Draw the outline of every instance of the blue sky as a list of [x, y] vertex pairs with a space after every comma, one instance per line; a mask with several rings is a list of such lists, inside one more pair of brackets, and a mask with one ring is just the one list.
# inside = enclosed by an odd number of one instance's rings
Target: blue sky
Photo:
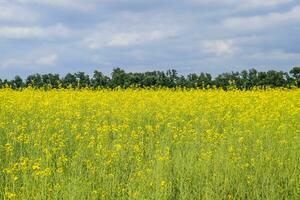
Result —
[[187, 74], [193, 72], [208, 72], [214, 74], [223, 72], [247, 69], [255, 67], [259, 70], [265, 70], [274, 69], [287, 71], [293, 66], [300, 66], [300, 0], [294, 0], [141, 0], [0, 0], [0, 78], [12, 78], [17, 74], [23, 76], [35, 73], [58, 73], [62, 75], [68, 72], [84, 71], [90, 74], [96, 69], [108, 74], [116, 67], [120, 67], [128, 71], [136, 71], [176, 69], [182, 74]]

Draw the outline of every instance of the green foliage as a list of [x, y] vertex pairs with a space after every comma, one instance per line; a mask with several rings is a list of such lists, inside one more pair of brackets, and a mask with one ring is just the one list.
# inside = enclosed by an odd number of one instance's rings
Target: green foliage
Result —
[[295, 83], [297, 86], [298, 87], [300, 87], [300, 67], [294, 67], [290, 72], [290, 73], [294, 79]]
[[23, 83], [22, 77], [16, 76], [14, 80], [9, 81], [0, 79], [0, 88], [8, 86], [15, 89], [31, 86], [35, 88], [57, 88], [61, 87], [66, 88], [86, 88], [86, 87], [95, 89], [100, 88], [125, 88], [134, 87], [147, 88], [151, 87], [182, 88], [197, 88], [202, 89], [214, 87], [226, 90], [231, 88], [235, 88], [243, 90], [248, 90], [255, 87], [264, 88], [269, 88], [281, 87], [285, 88], [300, 87], [300, 67], [294, 67], [289, 72], [270, 70], [266, 72], [262, 71], [258, 71], [255, 69], [245, 70], [238, 72], [223, 73], [218, 75], [213, 79], [212, 75], [208, 73], [201, 73], [199, 74], [193, 73], [186, 76], [178, 75], [177, 70], [156, 71], [140, 73], [126, 72], [120, 68], [114, 68], [110, 78], [97, 70], [96, 70], [91, 78], [83, 72], [78, 72], [74, 74], [68, 73], [62, 78], [57, 74], [39, 74], [29, 75]]

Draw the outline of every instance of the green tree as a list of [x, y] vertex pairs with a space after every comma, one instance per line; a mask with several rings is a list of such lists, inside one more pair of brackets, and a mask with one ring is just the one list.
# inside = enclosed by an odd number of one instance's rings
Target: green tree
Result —
[[94, 88], [103, 87], [107, 87], [109, 83], [110, 80], [109, 77], [108, 77], [104, 75], [103, 74], [103, 73], [96, 70], [95, 69], [93, 76], [91, 80], [91, 86]]
[[285, 84], [284, 73], [281, 71], [269, 70], [266, 74], [266, 85], [273, 87], [283, 87]]
[[43, 87], [43, 84], [41, 75], [37, 73], [38, 74], [30, 75], [28, 76], [26, 80], [26, 86], [30, 86], [29, 85], [36, 88], [40, 88]]
[[111, 82], [111, 86], [114, 88], [119, 86], [120, 87], [126, 88], [126, 87], [130, 86], [129, 79], [128, 75], [125, 72], [125, 71], [119, 68], [114, 68], [116, 69], [113, 69]]
[[230, 73], [224, 73], [222, 74], [217, 76], [214, 81], [215, 86], [219, 88], [227, 89], [230, 85], [231, 76]]
[[178, 78], [178, 74], [176, 70], [174, 69], [170, 70], [167, 70], [166, 75], [166, 87], [173, 88], [177, 86], [177, 82], [179, 77]]
[[24, 85], [24, 83], [21, 77], [17, 75], [18, 76], [15, 76], [14, 80], [11, 81], [12, 84], [12, 88], [15, 89], [22, 88]]
[[242, 72], [241, 70], [240, 76], [241, 82], [241, 86], [243, 89], [247, 89], [251, 88], [251, 83], [250, 83], [248, 71], [244, 70]]
[[50, 74], [46, 74], [42, 75], [42, 79], [43, 85], [44, 87], [57, 88], [58, 88], [61, 83], [61, 81], [58, 74], [54, 74], [48, 73]]
[[76, 79], [77, 81], [77, 85], [80, 87], [78, 88], [83, 88], [91, 86], [90, 85], [90, 80], [89, 75], [87, 75], [83, 72], [78, 72], [76, 73], [75, 74]]
[[289, 74], [290, 73], [294, 79], [295, 83], [296, 86], [299, 87], [300, 87], [300, 67], [294, 67], [290, 70]]
[[252, 88], [259, 85], [259, 82], [258, 73], [256, 69], [253, 68], [249, 70], [248, 73], [248, 82], [249, 88]]
[[192, 73], [192, 74], [187, 75], [187, 83], [188, 87], [192, 88], [200, 86], [198, 84], [198, 75], [196, 73]]
[[143, 74], [142, 82], [141, 85], [144, 86], [149, 87], [153, 86], [157, 86], [158, 84], [158, 77], [156, 72], [155, 71], [153, 72], [147, 72]]
[[198, 85], [197, 83], [198, 87], [199, 87], [203, 89], [208, 87], [208, 86], [212, 84], [212, 76], [210, 74], [206, 73], [201, 73], [198, 78]]
[[77, 81], [76, 76], [70, 73], [69, 73], [62, 79], [63, 87], [65, 88], [70, 87], [75, 88], [77, 85]]

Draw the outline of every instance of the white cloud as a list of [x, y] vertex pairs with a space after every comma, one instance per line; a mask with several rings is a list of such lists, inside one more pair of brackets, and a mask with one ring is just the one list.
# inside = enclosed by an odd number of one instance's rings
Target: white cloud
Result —
[[43, 56], [39, 58], [36, 60], [36, 64], [41, 65], [51, 65], [55, 64], [58, 59], [58, 55], [56, 54], [48, 54], [50, 55]]
[[0, 2], [0, 21], [19, 21], [23, 22], [34, 21], [39, 17], [39, 15], [33, 11], [23, 8], [19, 6], [6, 4], [1, 4]]
[[107, 44], [109, 45], [107, 46], [125, 46], [137, 44], [142, 43], [149, 42], [157, 40], [160, 40], [172, 34], [159, 30], [153, 30], [155, 31], [146, 32], [142, 32], [122, 33], [118, 33], [112, 36], [110, 40]]
[[[198, 3], [186, 3], [191, 0], [176, 1], [144, 0], [0, 0], [0, 18], [0, 45], [2, 50], [0, 68], [5, 63], [7, 74], [14, 73], [11, 68], [18, 68], [18, 73], [30, 69], [39, 69], [38, 66], [55, 66], [57, 62], [65, 63], [64, 66], [71, 70], [80, 66], [92, 67], [94, 63], [106, 66], [133, 66], [145, 66], [149, 65], [162, 66], [172, 66], [180, 68], [191, 63], [191, 67], [196, 66], [216, 66], [225, 65], [229, 66], [250, 65], [258, 63], [280, 63], [277, 59], [285, 59], [284, 62], [292, 64], [298, 61], [297, 46], [299, 40], [296, 35], [300, 19], [300, 6], [290, 9], [292, 5], [300, 5], [297, 0], [193, 0]], [[282, 51], [271, 51], [275, 48], [282, 49]], [[58, 72], [63, 72], [63, 68], [57, 68]], [[92, 60], [92, 55], [96, 57], [96, 62]], [[55, 24], [62, 21], [66, 24]], [[287, 53], [291, 50], [296, 53]], [[82, 13], [77, 11], [89, 11]]]
[[263, 52], [259, 52], [251, 54], [247, 56], [246, 57], [257, 60], [273, 60], [271, 61], [278, 60], [300, 60], [300, 53], [294, 53], [286, 52], [282, 50], [270, 50], [272, 51]]
[[180, 32], [180, 29], [184, 27], [184, 25], [180, 26], [176, 22], [165, 15], [161, 15], [149, 16], [149, 13], [145, 14], [135, 14], [126, 12], [118, 15], [111, 19], [107, 22], [102, 23], [90, 30], [91, 31], [86, 30], [86, 36], [83, 40], [83, 45], [87, 47], [92, 49], [96, 49], [104, 47], [120, 47], [137, 45], [160, 41], [174, 37]]
[[279, 25], [284, 24], [292, 23], [296, 22], [300, 22], [300, 6], [297, 6], [287, 12], [279, 13], [277, 12], [271, 13], [267, 15], [258, 16], [246, 17], [238, 17], [225, 19], [222, 23], [224, 27], [225, 27], [232, 30], [242, 30], [246, 31], [253, 30], [260, 30]]
[[55, 24], [57, 25], [47, 27], [35, 26], [0, 26], [0, 36], [1, 38], [12, 39], [28, 39], [45, 38], [60, 37], [64, 37], [69, 36], [71, 32], [68, 28], [61, 24]]
[[242, 7], [251, 7], [255, 8], [260, 7], [264, 7], [277, 6], [283, 4], [285, 4], [293, 2], [295, 0], [245, 0], [241, 1], [241, 0], [239, 1], [241, 5], [239, 6]]
[[84, 41], [87, 47], [92, 48], [90, 49], [95, 49], [103, 47], [114, 47], [127, 46], [143, 44], [151, 42], [160, 40], [171, 37], [175, 35], [175, 32], [171, 31], [159, 30], [154, 30], [145, 32], [147, 31], [123, 32], [117, 33], [117, 32], [110, 34], [108, 33], [100, 34], [97, 36], [93, 36], [90, 38], [86, 38]]
[[55, 65], [57, 63], [58, 59], [58, 55], [55, 53], [48, 53], [50, 54], [44, 53], [41, 54], [41, 53], [34, 52], [29, 55], [27, 55], [19, 57], [10, 58], [6, 60], [3, 61], [0, 65], [0, 69], [20, 68], [21, 69], [36, 69], [40, 67], [51, 66]]
[[214, 54], [218, 56], [223, 56], [235, 54], [233, 53], [238, 49], [232, 44], [234, 43], [230, 40], [213, 40], [211, 41], [203, 41], [201, 45], [201, 50], [205, 53]]
[[94, 4], [98, 1], [99, 2], [102, 2], [98, 0], [13, 0], [13, 1], [24, 5], [33, 4], [49, 6], [61, 8], [73, 9], [80, 10], [85, 10], [93, 8], [96, 4]]
[[244, 10], [257, 8], [264, 7], [273, 7], [278, 6], [282, 4], [285, 4], [293, 2], [295, 0], [187, 0], [201, 5], [207, 5], [226, 6], [230, 6], [236, 9], [239, 9]]

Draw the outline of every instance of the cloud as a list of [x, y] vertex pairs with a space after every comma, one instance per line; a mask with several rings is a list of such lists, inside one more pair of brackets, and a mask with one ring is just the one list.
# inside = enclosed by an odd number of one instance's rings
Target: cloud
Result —
[[300, 3], [296, 0], [185, 0], [181, 1], [141, 0], [0, 0], [0, 60], [1, 76], [42, 72], [50, 70], [59, 73], [65, 73], [69, 71], [93, 71], [95, 66], [102, 66], [101, 70], [110, 73], [112, 68], [116, 66], [123, 66], [125, 70], [138, 71], [153, 69], [157, 67], [176, 68], [180, 71], [184, 71], [188, 65], [192, 72], [205, 71], [217, 73], [221, 70], [238, 70], [239, 66], [280, 65], [282, 70], [299, 63], [298, 55], [300, 51], [300, 40], [297, 34], [300, 30]]
[[125, 5], [125, 4], [129, 5], [140, 4], [144, 4], [148, 5], [150, 3], [157, 3], [160, 1], [158, 0], [150, 0], [146, 1], [134, 0], [10, 0], [24, 5], [33, 5], [31, 4], [50, 6], [62, 8], [71, 9], [76, 9], [83, 10], [92, 9], [98, 6], [98, 7], [102, 6], [111, 5], [117, 5], [115, 6], [121, 5]]
[[[149, 14], [143, 14], [123, 13], [116, 16], [108, 22], [100, 23], [90, 31], [86, 31], [87, 33], [82, 42], [84, 46], [85, 46], [91, 49], [97, 49], [105, 47], [125, 47], [137, 45], [142, 45], [160, 41], [172, 38], [177, 36], [180, 31], [180, 27], [176, 22], [165, 15], [158, 15], [149, 17]], [[183, 24], [181, 28], [184, 26]]]
[[300, 6], [297, 6], [287, 12], [274, 12], [267, 15], [256, 16], [246, 17], [237, 17], [225, 19], [222, 23], [222, 24], [225, 28], [233, 30], [233, 31], [238, 30], [248, 31], [251, 30], [260, 30], [284, 24], [286, 25], [291, 23], [300, 22]]
[[5, 62], [0, 63], [0, 69], [8, 69], [12, 68], [27, 69], [36, 69], [40, 67], [51, 66], [55, 65], [57, 63], [58, 59], [58, 55], [55, 53], [45, 54], [44, 52], [43, 54], [39, 53], [35, 53], [33, 54], [27, 55], [19, 57], [11, 58], [3, 61]]
[[250, 8], [267, 7], [271, 7], [278, 6], [283, 4], [287, 4], [292, 2], [295, 0], [240, 0], [236, 0], [236, 4], [238, 2], [240, 3], [239, 7], [242, 8], [246, 8], [246, 7]]
[[7, 4], [1, 4], [1, 1], [0, 4], [0, 21], [13, 21], [28, 22], [35, 21], [37, 20], [39, 16], [36, 12], [23, 8], [19, 6]]
[[64, 37], [69, 36], [71, 32], [72, 31], [65, 26], [61, 24], [57, 24], [53, 26], [44, 27], [38, 26], [0, 26], [0, 36], [3, 40], [3, 38], [10, 39], [39, 39], [43, 38]]
[[88, 48], [95, 49], [103, 47], [115, 47], [130, 46], [134, 45], [145, 44], [150, 42], [157, 41], [174, 36], [175, 32], [171, 31], [157, 30], [151, 30], [153, 31], [142, 32], [144, 31], [137, 32], [139, 31], [131, 32], [125, 32], [117, 33], [117, 32], [110, 34], [100, 34], [97, 36], [92, 36], [91, 38], [87, 38], [83, 41]]
[[50, 55], [46, 55], [41, 57], [36, 60], [36, 64], [39, 65], [51, 65], [55, 64], [58, 59], [58, 55], [56, 54], [48, 54]]
[[98, 1], [100, 0], [13, 0], [13, 2], [24, 5], [39, 5], [55, 7], [67, 9], [86, 10], [88, 10], [94, 8], [97, 2], [101, 2], [102, 0]]
[[273, 7], [278, 6], [283, 4], [287, 4], [292, 2], [295, 0], [188, 0], [189, 2], [196, 3], [196, 4], [210, 6], [208, 5], [222, 7], [226, 6], [235, 8], [236, 9], [244, 10], [260, 8], [265, 7]]
[[286, 52], [282, 50], [270, 50], [272, 51], [264, 52], [258, 52], [251, 54], [248, 56], [247, 57], [252, 59], [261, 60], [296, 60], [300, 61], [300, 53], [296, 53]]
[[214, 54], [218, 56], [222, 56], [231, 55], [238, 49], [232, 44], [234, 43], [230, 40], [214, 40], [212, 41], [203, 41], [201, 47], [202, 52], [210, 54]]

